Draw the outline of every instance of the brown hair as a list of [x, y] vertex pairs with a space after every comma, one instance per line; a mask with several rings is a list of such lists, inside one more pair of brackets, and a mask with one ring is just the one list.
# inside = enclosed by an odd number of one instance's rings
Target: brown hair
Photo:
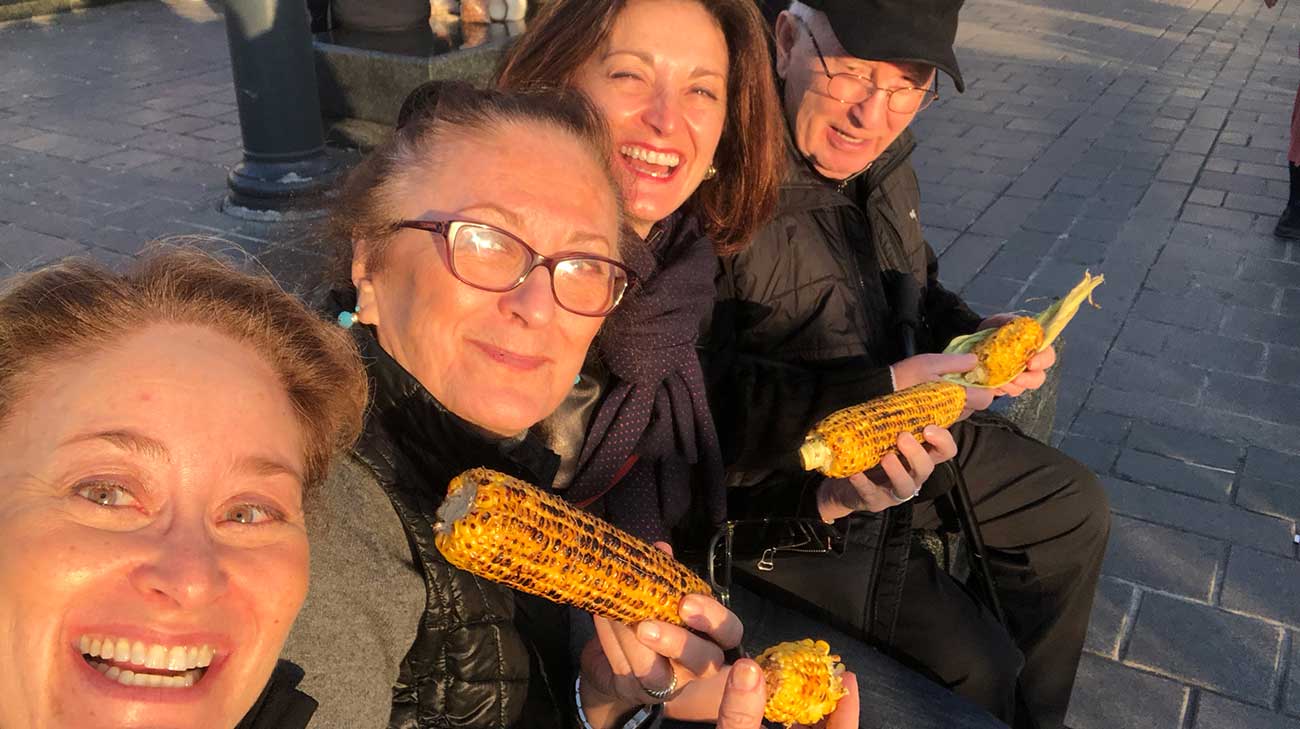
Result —
[[[754, 0], [697, 0], [720, 24], [728, 45], [729, 66], [727, 118], [715, 158], [718, 177], [701, 185], [686, 204], [700, 216], [720, 255], [742, 250], [761, 226], [773, 215], [785, 168], [784, 125], [768, 52], [770, 33]], [[554, 0], [546, 4], [503, 58], [497, 73], [499, 87], [569, 86], [584, 63], [606, 43], [616, 18], [628, 0]]]
[[394, 201], [411, 171], [438, 164], [438, 144], [450, 138], [471, 139], [478, 133], [512, 123], [543, 123], [571, 135], [589, 150], [595, 163], [604, 171], [619, 214], [619, 230], [623, 230], [621, 189], [608, 167], [610, 145], [604, 117], [582, 94], [571, 90], [538, 88], [519, 92], [477, 89], [464, 82], [430, 81], [418, 87], [409, 94], [400, 109], [395, 134], [373, 150], [347, 175], [326, 224], [324, 235], [335, 247], [334, 278], [343, 289], [351, 288], [351, 265], [357, 243], [365, 240], [368, 267], [374, 271], [382, 267], [384, 250], [395, 229]]
[[8, 417], [30, 381], [48, 364], [58, 361], [70, 352], [101, 349], [145, 326], [162, 323], [198, 325], [210, 328], [254, 349], [278, 374], [304, 431], [307, 487], [322, 481], [335, 454], [351, 446], [359, 433], [369, 387], [352, 339], [342, 328], [319, 319], [268, 277], [243, 273], [197, 248], [156, 244], [125, 273], [117, 274], [90, 260], [71, 259], [12, 279], [0, 291], [0, 421]]

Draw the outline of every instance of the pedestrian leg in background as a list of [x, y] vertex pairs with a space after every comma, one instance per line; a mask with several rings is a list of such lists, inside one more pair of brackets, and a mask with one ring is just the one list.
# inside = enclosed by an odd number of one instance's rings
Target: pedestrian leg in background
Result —
[[1290, 187], [1288, 203], [1274, 230], [1275, 236], [1290, 239], [1300, 239], [1300, 89], [1298, 89], [1293, 108], [1290, 133], [1291, 139], [1288, 151], [1288, 163]]
[[[1110, 516], [1106, 496], [1096, 477], [1083, 465], [1056, 450], [1019, 433], [1004, 423], [972, 418], [951, 428], [959, 449], [958, 461], [966, 478], [987, 549], [989, 561], [1012, 634], [1026, 661], [1019, 683], [1025, 704], [1042, 729], [1062, 729], [1080, 657], [1109, 532]], [[936, 513], [934, 501], [917, 506], [913, 526], [920, 528], [951, 526], [953, 515]]]

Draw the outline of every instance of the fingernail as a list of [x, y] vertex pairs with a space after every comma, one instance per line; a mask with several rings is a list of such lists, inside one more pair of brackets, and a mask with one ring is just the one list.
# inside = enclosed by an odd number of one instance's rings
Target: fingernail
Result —
[[659, 626], [648, 623], [642, 623], [641, 631], [644, 639], [652, 641], [658, 641], [661, 636]]
[[757, 664], [747, 663], [734, 665], [729, 678], [729, 682], [734, 688], [745, 691], [751, 691], [757, 688], [759, 678]]
[[679, 613], [683, 619], [688, 619], [699, 615], [701, 612], [693, 597], [687, 596], [682, 602], [679, 609]]

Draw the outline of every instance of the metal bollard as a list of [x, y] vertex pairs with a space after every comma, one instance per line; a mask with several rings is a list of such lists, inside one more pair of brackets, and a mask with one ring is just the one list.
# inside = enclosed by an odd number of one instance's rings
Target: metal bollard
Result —
[[310, 217], [319, 212], [301, 204], [328, 187], [336, 177], [340, 167], [326, 152], [322, 126], [308, 16], [302, 0], [226, 0], [225, 17], [245, 157], [228, 174], [228, 193], [223, 208], [228, 214], [251, 219], [276, 219], [287, 216]]

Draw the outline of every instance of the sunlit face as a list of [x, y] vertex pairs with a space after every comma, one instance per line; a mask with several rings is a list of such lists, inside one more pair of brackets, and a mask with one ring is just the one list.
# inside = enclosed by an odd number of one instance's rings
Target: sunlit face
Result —
[[635, 230], [644, 237], [654, 223], [670, 215], [697, 190], [712, 165], [726, 119], [727, 101], [728, 49], [722, 29], [710, 13], [695, 0], [630, 0], [615, 20], [607, 43], [581, 66], [573, 82], [602, 109], [611, 129], [614, 151], [614, 168], [622, 174], [627, 211]]
[[232, 727], [241, 720], [267, 682], [307, 588], [308, 550], [301, 503], [304, 466], [302, 431], [275, 371], [249, 348], [207, 328], [154, 324], [99, 353], [78, 354], [46, 367], [0, 426], [0, 727], [15, 728]]
[[[366, 267], [363, 242], [353, 267], [353, 279], [358, 289], [361, 321], [376, 326], [381, 346], [450, 411], [492, 433], [508, 436], [520, 433], [550, 415], [569, 393], [603, 318], [574, 314], [556, 305], [548, 270], [539, 267], [515, 290], [497, 294], [472, 287], [452, 276], [440, 239], [427, 231], [402, 229], [391, 239], [378, 271]], [[579, 140], [547, 124], [507, 124], [475, 134], [471, 140], [457, 133], [438, 141], [438, 163], [412, 168], [395, 203], [397, 216], [404, 220], [457, 219], [490, 224], [516, 235], [543, 256], [577, 251], [618, 258], [619, 210], [604, 167]]]
[[778, 16], [776, 32], [777, 75], [784, 80], [784, 108], [797, 147], [822, 176], [832, 179], [845, 179], [862, 171], [892, 144], [917, 114], [902, 114], [889, 111], [887, 94], [877, 92], [858, 104], [845, 104], [827, 95], [827, 76], [808, 33], [814, 34], [831, 73], [849, 72], [869, 80], [879, 89], [926, 88], [933, 79], [933, 68], [917, 64], [902, 65], [861, 59], [847, 54], [821, 14], [805, 25], [787, 11]]

